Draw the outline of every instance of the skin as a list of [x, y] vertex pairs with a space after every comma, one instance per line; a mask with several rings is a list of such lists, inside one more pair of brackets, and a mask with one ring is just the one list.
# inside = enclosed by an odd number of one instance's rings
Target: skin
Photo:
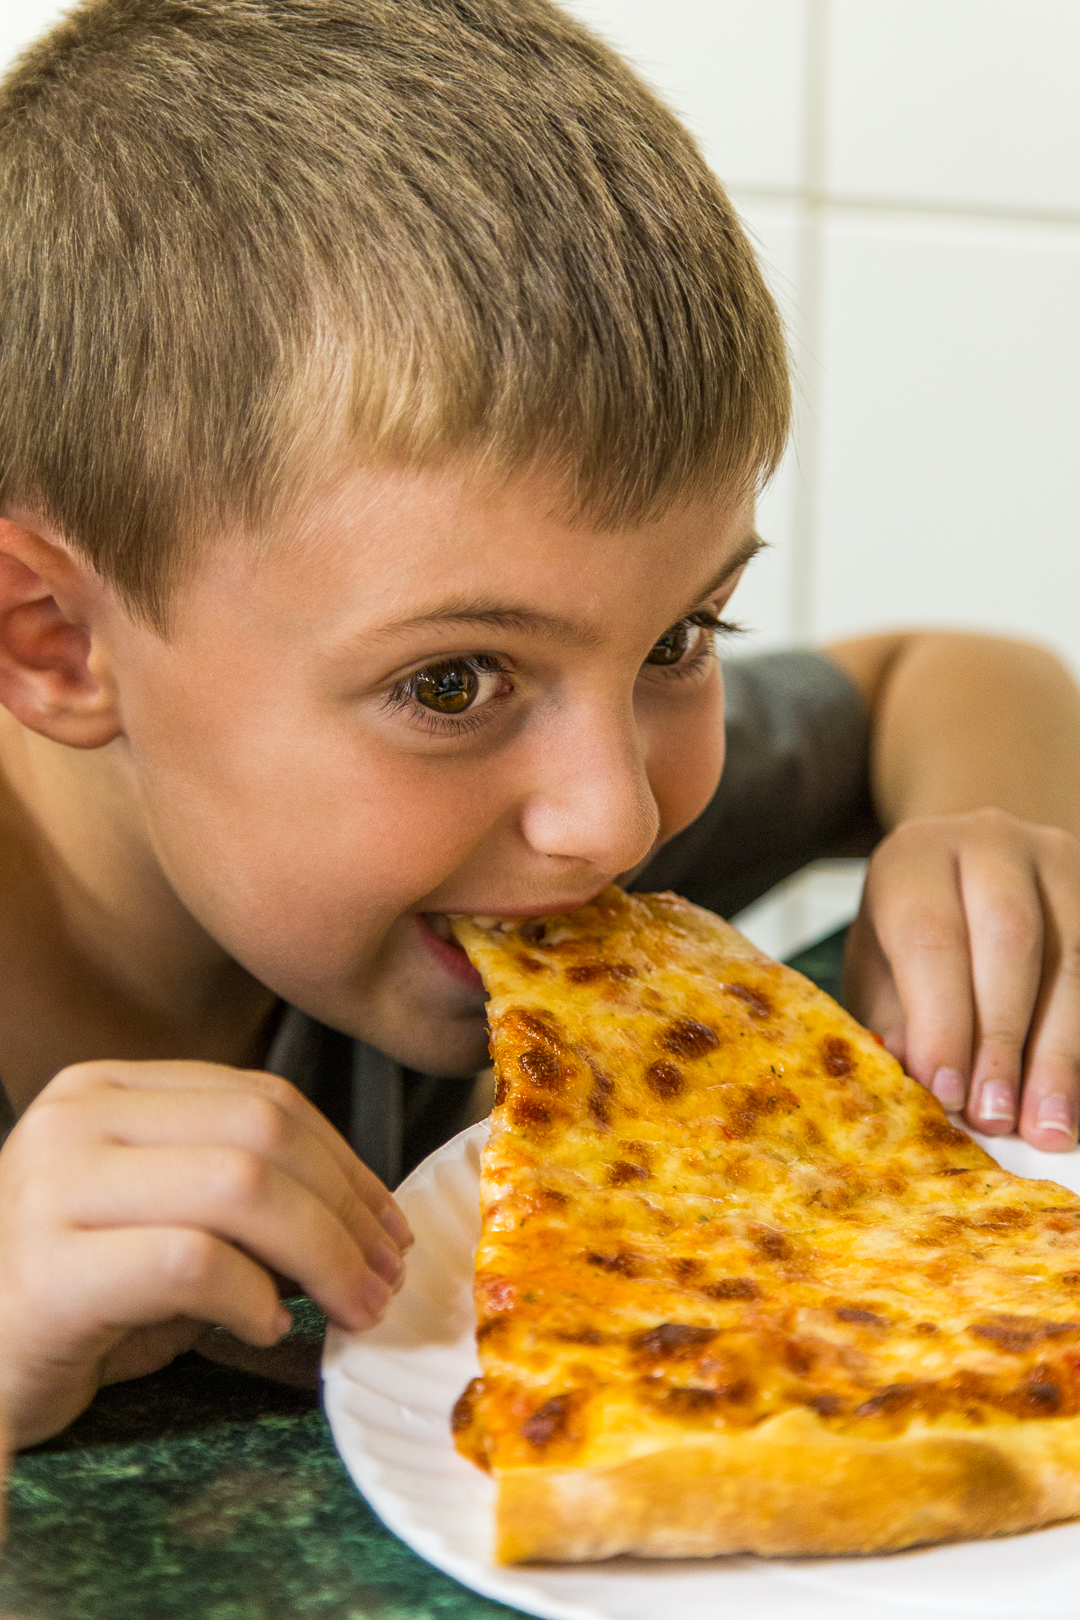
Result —
[[[217, 536], [178, 597], [168, 638], [150, 632], [32, 511], [10, 511], [0, 525], [0, 816], [0, 943], [13, 971], [0, 989], [0, 1071], [22, 1117], [0, 1156], [0, 1385], [19, 1445], [56, 1432], [108, 1381], [158, 1367], [215, 1322], [255, 1346], [272, 1344], [284, 1328], [275, 1279], [292, 1277], [345, 1327], [368, 1326], [388, 1303], [410, 1236], [389, 1196], [302, 1096], [259, 1069], [278, 995], [419, 1069], [472, 1074], [485, 1059], [483, 996], [474, 974], [425, 920], [456, 912], [516, 916], [569, 908], [636, 867], [705, 808], [722, 769], [722, 685], [709, 634], [685, 616], [722, 613], [754, 545], [751, 510], [724, 495], [687, 503], [656, 522], [615, 532], [559, 517], [555, 492], [535, 473], [494, 489], [449, 466], [420, 474], [378, 466], [350, 473], [279, 537]], [[1064, 940], [1080, 890], [1077, 847], [1067, 833], [1058, 877], [1039, 827], [1001, 815], [987, 845], [986, 818], [935, 801], [919, 727], [903, 731], [910, 709], [933, 729], [934, 649], [967, 639], [914, 636], [834, 648], [873, 706], [878, 800], [885, 817], [919, 806], [876, 856], [852, 962], [856, 993], [929, 1079], [959, 1056], [958, 1027], [978, 1072], [988, 1002], [970, 988], [998, 947], [979, 934], [1005, 873], [1023, 872], [1023, 903]], [[954, 971], [948, 1007], [896, 964], [933, 923]], [[418, 700], [422, 675], [476, 682], [468, 709], [441, 716]], [[1050, 1005], [1064, 979], [1049, 951], [1035, 1002]], [[976, 870], [964, 889], [937, 881], [944, 861]], [[1005, 995], [1003, 1018], [1031, 1022], [1026, 993]], [[1077, 1041], [1068, 1048], [1068, 1106], [1075, 1111]], [[661, 638], [676, 636], [678, 664], [654, 662]], [[1029, 806], [1040, 823], [1059, 818], [1053, 795]], [[1011, 803], [975, 772], [983, 803]], [[996, 716], [981, 714], [991, 761]], [[913, 918], [907, 897], [917, 890], [927, 910]]]

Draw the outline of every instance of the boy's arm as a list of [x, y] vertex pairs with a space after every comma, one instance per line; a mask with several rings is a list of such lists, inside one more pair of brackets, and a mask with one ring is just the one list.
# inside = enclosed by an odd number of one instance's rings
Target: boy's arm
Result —
[[874, 636], [824, 649], [858, 684], [872, 713], [871, 780], [877, 814], [889, 832], [872, 858], [861, 910], [850, 934], [845, 974], [846, 999], [856, 1014], [881, 1033], [909, 1070], [952, 1108], [966, 1103], [969, 1122], [991, 1135], [1014, 1128], [1019, 1100], [1021, 1133], [1038, 1147], [1062, 1149], [1075, 1144], [1080, 1080], [1080, 693], [1064, 665], [1043, 649], [992, 637], [930, 632]]

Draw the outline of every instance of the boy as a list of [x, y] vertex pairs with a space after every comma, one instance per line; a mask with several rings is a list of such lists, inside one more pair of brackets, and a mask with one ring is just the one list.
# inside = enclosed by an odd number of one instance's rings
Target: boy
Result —
[[409, 1234], [387, 1191], [329, 1119], [385, 1180], [465, 1119], [485, 1044], [482, 992], [446, 924], [448, 913], [537, 914], [577, 905], [616, 877], [730, 904], [857, 828], [872, 808], [893, 833], [877, 854], [852, 952], [853, 997], [921, 1078], [988, 1128], [1011, 1129], [1022, 1079], [1024, 1131], [1045, 1147], [1075, 1141], [1080, 867], [1075, 756], [1080, 705], [1068, 677], [1044, 654], [972, 638], [899, 636], [731, 667], [732, 770], [720, 792], [722, 687], [712, 641], [753, 549], [752, 498], [784, 446], [789, 405], [780, 325], [735, 218], [685, 133], [614, 57], [543, 0], [89, 0], [11, 75], [0, 107], [2, 528], [0, 532], [3, 1010], [0, 1069], [18, 1121], [0, 1155], [0, 1384], [17, 1444], [55, 1433], [107, 1382], [159, 1367], [214, 1322], [261, 1346], [285, 1330], [276, 1280], [292, 1278], [347, 1328], [376, 1321], [400, 1278]]

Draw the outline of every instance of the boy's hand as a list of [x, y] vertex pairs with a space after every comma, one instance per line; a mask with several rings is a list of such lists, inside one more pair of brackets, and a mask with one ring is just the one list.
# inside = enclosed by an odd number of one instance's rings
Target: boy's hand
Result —
[[319, 1112], [290, 1084], [272, 1075], [195, 1062], [93, 1062], [63, 1070], [29, 1107], [0, 1153], [0, 1405], [5, 1405], [15, 1445], [26, 1446], [57, 1432], [84, 1409], [100, 1385], [154, 1371], [195, 1342], [209, 1324], [224, 1326], [251, 1345], [269, 1346], [290, 1327], [275, 1278], [293, 1279], [336, 1323], [353, 1330], [377, 1322], [402, 1275], [402, 1254], [412, 1240], [407, 1225], [387, 1191]]
[[994, 809], [906, 821], [880, 843], [871, 861], [860, 912], [850, 932], [845, 965], [845, 1001], [856, 1017], [878, 1032], [898, 1059], [951, 1110], [964, 1109], [971, 1126], [986, 1134], [1003, 1135], [1018, 1127], [1022, 1137], [1041, 1149], [1062, 1150], [1075, 1146], [1080, 1098], [1080, 842], [1065, 831], [1031, 824]]

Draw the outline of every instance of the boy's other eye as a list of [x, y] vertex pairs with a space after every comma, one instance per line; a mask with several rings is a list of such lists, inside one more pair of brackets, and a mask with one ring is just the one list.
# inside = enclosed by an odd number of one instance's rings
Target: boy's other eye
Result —
[[509, 673], [496, 658], [487, 654], [473, 654], [442, 659], [426, 665], [397, 683], [386, 695], [385, 706], [409, 712], [429, 729], [438, 729], [445, 723], [454, 731], [469, 723], [494, 700], [508, 695], [512, 688], [507, 678]]
[[714, 638], [717, 633], [737, 634], [741, 627], [721, 620], [708, 609], [702, 609], [679, 621], [654, 643], [644, 662], [649, 665], [667, 667], [692, 665], [711, 655], [714, 649]]
[[457, 714], [470, 707], [476, 698], [480, 685], [478, 673], [471, 665], [462, 661], [436, 665], [420, 671], [412, 677], [412, 696], [421, 706], [442, 714]]

